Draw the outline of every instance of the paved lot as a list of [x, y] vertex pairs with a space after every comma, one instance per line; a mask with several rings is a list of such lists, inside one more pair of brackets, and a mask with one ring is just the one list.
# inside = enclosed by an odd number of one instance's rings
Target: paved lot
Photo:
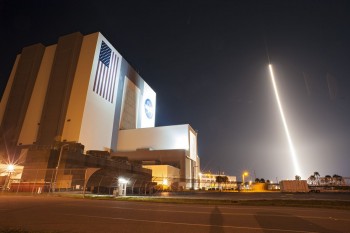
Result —
[[310, 232], [327, 232], [331, 233], [344, 232], [350, 232], [350, 211], [315, 208], [262, 207], [201, 205], [148, 203], [130, 202], [107, 200], [89, 200], [42, 196], [0, 196], [0, 229], [11, 227], [49, 232], [118, 232], [125, 233], [150, 232], [155, 233], [160, 232], [203, 233], [207, 232], [211, 233], [236, 232], [248, 233], [255, 232], [287, 232], [291, 233]]

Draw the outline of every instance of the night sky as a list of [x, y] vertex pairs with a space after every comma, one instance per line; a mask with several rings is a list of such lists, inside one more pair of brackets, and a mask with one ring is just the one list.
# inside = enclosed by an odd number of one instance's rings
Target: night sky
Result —
[[198, 133], [198, 146], [202, 170], [238, 176], [239, 181], [243, 170], [249, 171], [252, 179], [263, 178], [275, 181], [286, 178], [295, 179], [287, 140], [277, 106], [268, 70], [268, 53], [274, 68], [283, 106], [302, 171], [301, 177], [305, 179], [317, 170], [321, 176], [337, 174], [350, 177], [350, 5], [344, 1], [235, 1], [89, 1], [8, 1], [0, 1], [1, 32], [0, 55], [0, 94], [3, 91], [16, 56], [23, 47], [40, 42], [45, 45], [56, 44], [59, 36], [78, 31], [84, 34], [100, 31], [138, 72], [157, 94], [156, 126], [190, 124]]

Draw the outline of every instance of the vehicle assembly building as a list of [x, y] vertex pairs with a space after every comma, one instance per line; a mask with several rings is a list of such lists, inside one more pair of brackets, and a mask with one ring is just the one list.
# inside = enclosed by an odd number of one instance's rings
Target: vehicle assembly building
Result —
[[[84, 36], [79, 32], [59, 37], [57, 44], [47, 46], [36, 44], [23, 48], [22, 52], [17, 56], [0, 104], [0, 155], [4, 158], [26, 158], [23, 172], [26, 173], [26, 163], [33, 169], [54, 168], [68, 163], [63, 162], [59, 163], [62, 152], [68, 155], [61, 157], [70, 161], [70, 167], [103, 167], [99, 161], [86, 163], [83, 159], [77, 159], [69, 160], [69, 153], [72, 149], [62, 150], [62, 146], [69, 144], [71, 148], [81, 148], [80, 155], [98, 155], [100, 160], [107, 159], [124, 160], [120, 157], [127, 157], [128, 161], [143, 165], [167, 165], [179, 170], [179, 177], [182, 181], [181, 186], [185, 188], [194, 188], [194, 183], [188, 181], [198, 178], [199, 160], [197, 152], [197, 133], [188, 125], [155, 127], [156, 101], [156, 93], [140, 76], [102, 34], [98, 32]], [[43, 154], [43, 148], [47, 149], [45, 159], [32, 159]], [[140, 150], [149, 150], [142, 156], [138, 156]], [[155, 153], [165, 159], [154, 159]], [[117, 166], [109, 165], [109, 169], [118, 169]], [[149, 169], [156, 171], [157, 167], [148, 167], [145, 171]], [[77, 150], [74, 150], [71, 156], [76, 156]], [[178, 152], [183, 155], [177, 157]], [[144, 172], [140, 167], [139, 172]], [[57, 151], [61, 152], [59, 157]], [[149, 173], [145, 172], [147, 178]]]

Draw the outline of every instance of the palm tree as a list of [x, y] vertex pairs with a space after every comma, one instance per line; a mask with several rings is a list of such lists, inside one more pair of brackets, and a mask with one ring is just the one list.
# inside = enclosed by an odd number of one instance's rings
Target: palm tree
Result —
[[219, 188], [221, 188], [221, 183], [225, 183], [225, 185], [228, 181], [228, 177], [226, 176], [216, 176], [216, 181], [219, 185]]
[[332, 177], [330, 175], [326, 175], [325, 178], [325, 183], [328, 185], [332, 183], [331, 180], [332, 182]]
[[343, 177], [339, 175], [335, 174], [334, 173], [333, 178], [334, 182], [338, 185], [342, 185], [343, 181]]
[[320, 185], [320, 176], [319, 172], [315, 171], [314, 173], [315, 179], [317, 185]]
[[311, 175], [308, 179], [308, 183], [312, 185], [315, 185], [316, 181], [315, 183], [316, 180], [316, 177], [313, 175]]

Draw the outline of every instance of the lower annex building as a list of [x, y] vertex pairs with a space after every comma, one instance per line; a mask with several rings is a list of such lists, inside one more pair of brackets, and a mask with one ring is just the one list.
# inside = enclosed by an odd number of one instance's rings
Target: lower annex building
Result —
[[[169, 186], [179, 188], [194, 188], [200, 169], [200, 165], [197, 150], [197, 133], [188, 125], [155, 127], [156, 101], [156, 93], [140, 76], [102, 34], [98, 32], [85, 36], [78, 32], [59, 37], [57, 44], [45, 46], [40, 43], [25, 47], [16, 59], [0, 104], [0, 154], [2, 158], [10, 158], [14, 161], [2, 161], [3, 164], [19, 160], [24, 165], [22, 181], [32, 182], [33, 176], [28, 175], [30, 170], [41, 169], [53, 169], [58, 167], [57, 184], [63, 177], [69, 180], [66, 169], [104, 168], [96, 173], [122, 174], [130, 178], [158, 182], [159, 178], [155, 174], [163, 176], [160, 183], [164, 183], [164, 178]], [[52, 182], [53, 174], [44, 173], [34, 178], [43, 182]], [[68, 188], [74, 186], [72, 182], [64, 185]]]

